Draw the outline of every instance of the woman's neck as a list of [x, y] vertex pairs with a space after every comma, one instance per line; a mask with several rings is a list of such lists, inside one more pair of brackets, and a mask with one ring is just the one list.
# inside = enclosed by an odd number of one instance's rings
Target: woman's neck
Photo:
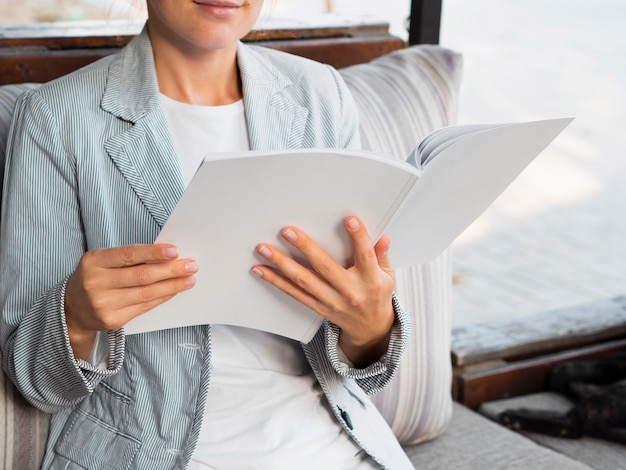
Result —
[[160, 92], [172, 99], [185, 103], [209, 106], [215, 106], [229, 104], [242, 99], [242, 87], [236, 60], [236, 44], [228, 48], [206, 51], [198, 51], [194, 54], [187, 51], [183, 52], [171, 44], [158, 38], [153, 38], [152, 41], [156, 71]]

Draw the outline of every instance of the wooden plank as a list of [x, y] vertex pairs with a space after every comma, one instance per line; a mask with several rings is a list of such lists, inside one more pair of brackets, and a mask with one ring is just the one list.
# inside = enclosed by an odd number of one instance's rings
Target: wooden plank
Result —
[[89, 21], [67, 22], [47, 22], [11, 25], [0, 25], [0, 47], [29, 46], [41, 46], [53, 49], [67, 49], [75, 47], [83, 48], [94, 47], [120, 47], [126, 44], [141, 31], [144, 21]]
[[0, 48], [0, 85], [28, 82], [43, 83], [69, 73], [107, 55], [117, 52], [120, 49], [104, 48], [99, 48], [80, 50], [58, 51], [36, 48], [16, 48], [9, 50]]
[[[100, 58], [118, 51], [118, 48], [94, 48], [59, 50], [50, 50], [40, 47], [13, 47], [0, 49], [0, 85], [12, 83], [31, 82], [46, 82], [71, 72]], [[338, 68], [369, 61], [386, 53], [404, 47], [405, 43], [400, 39], [387, 35], [375, 37], [341, 38], [313, 39], [306, 40], [262, 41], [255, 43], [261, 45], [278, 49], [326, 63]]]
[[[9, 25], [0, 26], [0, 85], [24, 82], [45, 82], [69, 73], [98, 59], [115, 52], [125, 45], [141, 30], [143, 22], [121, 21], [113, 22], [93, 21], [89, 22], [55, 23], [40, 23], [13, 26]], [[403, 40], [388, 34], [388, 24], [372, 18], [331, 15], [296, 20], [286, 19], [270, 19], [262, 22], [263, 29], [254, 30], [243, 39], [247, 42], [275, 48], [326, 63], [338, 68], [369, 61], [381, 55], [407, 46]]]
[[[52, 49], [86, 48], [93, 47], [120, 47], [126, 44], [141, 31], [144, 21], [86, 21], [83, 22], [34, 23], [23, 25], [0, 25], [0, 47], [31, 46], [42, 46]], [[377, 36], [388, 34], [388, 23], [375, 18], [361, 17], [356, 18], [333, 15], [332, 17], [316, 16], [308, 21], [288, 18], [279, 20], [270, 18], [261, 23], [262, 29], [253, 30], [243, 38], [244, 42], [325, 38]]]
[[329, 40], [317, 39], [293, 41], [271, 41], [257, 43], [269, 47], [274, 48], [332, 65], [336, 68], [341, 68], [356, 64], [368, 62], [387, 53], [406, 47], [406, 43], [401, 39], [386, 35], [378, 37], [340, 38]]
[[522, 361], [500, 365], [489, 366], [482, 369], [477, 367], [465, 371], [457, 369], [455, 375], [453, 395], [457, 401], [473, 409], [477, 409], [482, 403], [495, 400], [539, 392], [545, 389], [545, 383], [548, 375], [554, 366], [567, 361], [593, 359], [626, 350], [626, 338], [595, 345]]
[[540, 313], [517, 320], [474, 325], [454, 329], [452, 336], [452, 358], [454, 366], [465, 366], [495, 359], [517, 360], [573, 348], [621, 337], [626, 335], [626, 295], [609, 299], [602, 299], [582, 304]]

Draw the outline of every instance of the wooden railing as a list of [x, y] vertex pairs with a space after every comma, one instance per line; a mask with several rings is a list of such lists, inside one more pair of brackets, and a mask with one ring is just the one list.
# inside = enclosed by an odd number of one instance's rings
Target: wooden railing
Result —
[[[0, 26], [0, 84], [27, 82], [45, 82], [68, 73], [116, 51], [125, 45], [141, 30], [143, 22], [122, 21], [110, 22], [96, 22], [64, 23], [44, 23], [14, 26]], [[390, 34], [388, 24], [375, 20], [347, 18], [334, 15], [321, 16], [307, 23], [296, 21], [265, 22], [262, 29], [252, 31], [243, 40], [282, 50], [330, 64], [338, 68], [365, 62], [389, 52], [406, 46], [405, 41]]]

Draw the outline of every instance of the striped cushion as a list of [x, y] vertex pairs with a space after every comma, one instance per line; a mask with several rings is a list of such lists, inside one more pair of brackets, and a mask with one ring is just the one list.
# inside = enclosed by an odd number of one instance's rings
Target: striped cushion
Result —
[[27, 403], [4, 373], [0, 373], [0, 468], [18, 470], [39, 468], [42, 460], [49, 427], [49, 415], [39, 411]]
[[[364, 147], [395, 158], [404, 159], [421, 138], [431, 130], [454, 122], [461, 66], [461, 55], [437, 46], [415, 46], [385, 56], [370, 63], [353, 66], [342, 70], [342, 74], [354, 95], [361, 114], [361, 133]], [[398, 373], [389, 387], [374, 397], [374, 402], [386, 418], [403, 444], [414, 444], [434, 437], [444, 430], [451, 416], [450, 313], [451, 281], [450, 252], [444, 252], [438, 259], [426, 265], [398, 270], [396, 291], [407, 309], [414, 314], [412, 342]], [[0, 467], [8, 469], [39, 468], [48, 428], [48, 416], [27, 405], [11, 383], [0, 372]], [[0, 168], [3, 168], [6, 143], [14, 101], [21, 92], [36, 85], [21, 84], [0, 86]]]
[[[435, 45], [422, 45], [408, 48], [386, 55], [367, 64], [360, 64], [341, 70], [342, 74], [354, 96], [360, 111], [362, 141], [365, 148], [403, 160], [424, 136], [434, 129], [454, 123], [463, 57], [459, 54]], [[392, 383], [384, 391], [373, 397], [374, 402], [388, 421], [402, 444], [414, 444], [433, 438], [445, 430], [452, 413], [450, 345], [451, 325], [451, 258], [449, 250], [431, 263], [397, 271], [396, 291], [402, 303], [413, 316], [413, 328], [410, 346]]]

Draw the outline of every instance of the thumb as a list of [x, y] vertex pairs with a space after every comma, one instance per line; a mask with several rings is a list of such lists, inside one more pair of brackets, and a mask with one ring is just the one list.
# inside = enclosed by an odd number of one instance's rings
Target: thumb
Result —
[[388, 252], [391, 242], [390, 238], [386, 235], [382, 235], [374, 247], [374, 248], [380, 268], [389, 274], [393, 276], [393, 267], [392, 267]]

